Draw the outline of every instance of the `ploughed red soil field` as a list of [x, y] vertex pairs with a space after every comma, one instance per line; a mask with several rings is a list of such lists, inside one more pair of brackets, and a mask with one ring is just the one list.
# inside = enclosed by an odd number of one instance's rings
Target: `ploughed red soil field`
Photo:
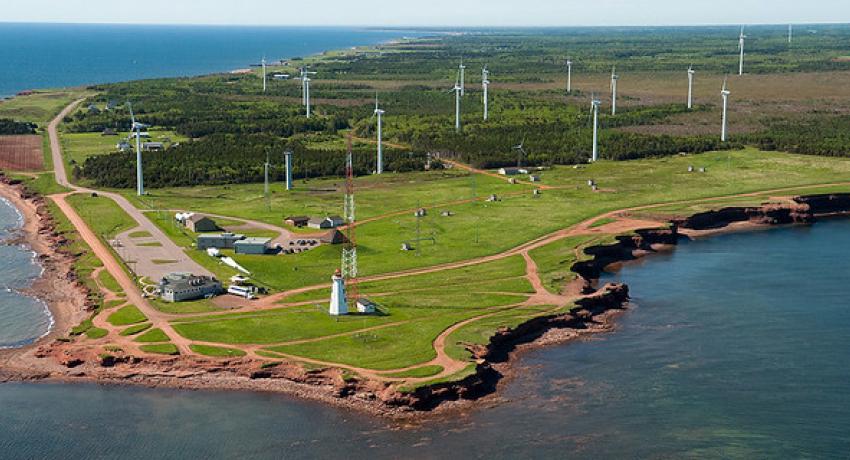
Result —
[[4, 170], [23, 171], [38, 171], [43, 169], [42, 137], [35, 135], [14, 135], [12, 136], [0, 136], [0, 169]]

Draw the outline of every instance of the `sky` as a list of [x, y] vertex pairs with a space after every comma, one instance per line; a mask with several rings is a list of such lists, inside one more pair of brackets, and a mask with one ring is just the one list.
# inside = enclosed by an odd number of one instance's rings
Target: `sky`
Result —
[[850, 0], [528, 0], [427, 0], [414, 2], [402, 0], [147, 0], [124, 2], [113, 0], [0, 0], [0, 22], [128, 23], [159, 24], [282, 25], [316, 26], [321, 25], [393, 26], [494, 26], [559, 26], [748, 24], [770, 24], [832, 22], [850, 22]]

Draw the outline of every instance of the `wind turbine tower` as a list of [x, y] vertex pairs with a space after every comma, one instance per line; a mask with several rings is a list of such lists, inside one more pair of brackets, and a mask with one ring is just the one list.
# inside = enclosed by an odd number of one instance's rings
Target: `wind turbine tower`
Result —
[[611, 81], [612, 99], [612, 115], [616, 115], [617, 93], [617, 82], [619, 78], [615, 71], [615, 67], [612, 67]]
[[136, 121], [132, 107], [132, 104], [128, 101], [127, 103], [131, 117], [131, 132], [135, 139], [135, 144], [137, 164], [137, 195], [141, 196], [145, 194], [144, 186], [142, 161], [141, 140], [141, 129], [142, 129], [148, 126]]
[[462, 58], [459, 67], [459, 76], [460, 80], [461, 96], [465, 95], [465, 71], [466, 67], [463, 63], [463, 62]]
[[306, 74], [303, 80], [304, 86], [305, 101], [306, 111], [306, 117], [311, 118], [310, 92], [310, 82], [311, 80]]
[[377, 118], [377, 161], [376, 174], [383, 174], [383, 164], [382, 141], [382, 117], [385, 113], [385, 111], [379, 108], [378, 97], [376, 93], [374, 116], [378, 117]]
[[568, 58], [566, 62], [567, 70], [567, 94], [571, 94], [571, 73], [572, 61]]
[[598, 115], [599, 107], [602, 102], [593, 95], [591, 103], [591, 110], [593, 114], [593, 138], [592, 153], [592, 157], [591, 161], [595, 163], [598, 159]]
[[520, 144], [513, 147], [514, 150], [517, 150], [518, 154], [517, 161], [517, 168], [523, 167], [522, 166], [522, 161], [524, 157], [527, 157], [527, 153], [524, 149], [524, 145], [525, 139], [523, 139], [523, 140]]
[[727, 138], [727, 116], [728, 96], [730, 95], [730, 91], [727, 88], [727, 79], [724, 79], [723, 87], [721, 91], [722, 101], [722, 116], [721, 139], [722, 142], [726, 142]]
[[306, 68], [301, 66], [300, 71], [300, 75], [302, 94], [302, 106], [306, 105], [306, 100], [305, 83], [304, 81], [307, 75], [306, 74]]
[[739, 62], [739, 76], [743, 75], [744, 59], [744, 51], [745, 39], [748, 37], [744, 33], [744, 28], [742, 25], [741, 30], [739, 37], [739, 49], [740, 53]]
[[456, 104], [455, 105], [455, 128], [457, 132], [460, 132], [461, 127], [460, 110], [460, 104], [462, 92], [462, 88], [457, 79], [453, 88], [448, 91], [450, 92], [454, 91], [455, 93]]
[[269, 173], [270, 167], [269, 154], [267, 153], [266, 161], [264, 164], [264, 197], [266, 201], [267, 207], [269, 207], [270, 201], [269, 203], [270, 198], [269, 181]]
[[485, 66], [482, 70], [482, 77], [483, 99], [483, 105], [484, 109], [483, 114], [483, 120], [486, 121], [488, 120], [488, 90], [490, 82], [489, 79], [489, 72]]
[[263, 89], [263, 93], [265, 93], [267, 89], [267, 75], [266, 60], [264, 56], [261, 62], [262, 68]]
[[286, 190], [289, 191], [293, 189], [292, 159], [292, 152], [287, 150], [284, 153], [286, 173]]
[[793, 30], [793, 25], [789, 24], [788, 27], [788, 36], [787, 38], [789, 46], [792, 42]]
[[690, 65], [687, 71], [688, 79], [688, 89], [687, 108], [690, 110], [693, 106], [693, 97], [692, 99], [693, 91], [693, 85], [694, 75], [695, 71], [693, 69]]

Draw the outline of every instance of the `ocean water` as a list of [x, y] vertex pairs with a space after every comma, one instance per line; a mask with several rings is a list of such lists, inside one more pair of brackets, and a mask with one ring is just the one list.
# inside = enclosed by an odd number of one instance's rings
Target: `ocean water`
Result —
[[0, 93], [0, 97], [12, 95], [26, 89], [50, 88], [161, 77], [188, 76], [232, 70], [259, 63], [264, 55], [269, 61], [312, 55], [324, 51], [379, 43], [407, 36], [416, 36], [416, 32], [376, 30], [361, 28], [315, 27], [307, 28], [289, 27], [162, 26], [134, 25], [28, 24], [0, 23]]
[[37, 299], [22, 294], [18, 291], [27, 287], [42, 273], [42, 268], [34, 258], [34, 253], [28, 248], [18, 244], [3, 244], [13, 238], [23, 223], [22, 217], [15, 207], [5, 200], [0, 198], [0, 349], [19, 347], [33, 342], [48, 332], [52, 324], [52, 316], [44, 303]]
[[616, 331], [584, 341], [527, 352], [517, 360], [517, 377], [501, 385], [500, 404], [490, 403], [470, 414], [412, 429], [401, 429], [359, 414], [279, 395], [49, 384], [0, 384], [0, 450], [5, 458], [388, 458], [424, 459], [443, 458], [847, 458], [850, 447], [850, 299], [845, 290], [850, 272], [850, 221], [827, 221], [816, 225], [726, 236], [682, 244], [674, 253], [647, 258], [606, 279], [629, 282], [636, 306], [619, 317]]

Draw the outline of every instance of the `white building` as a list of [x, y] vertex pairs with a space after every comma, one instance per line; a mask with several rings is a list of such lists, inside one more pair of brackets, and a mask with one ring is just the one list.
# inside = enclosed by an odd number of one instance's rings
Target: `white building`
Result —
[[332, 291], [329, 309], [329, 314], [333, 316], [342, 316], [348, 314], [348, 307], [346, 298], [345, 281], [340, 270], [337, 270], [332, 277]]

